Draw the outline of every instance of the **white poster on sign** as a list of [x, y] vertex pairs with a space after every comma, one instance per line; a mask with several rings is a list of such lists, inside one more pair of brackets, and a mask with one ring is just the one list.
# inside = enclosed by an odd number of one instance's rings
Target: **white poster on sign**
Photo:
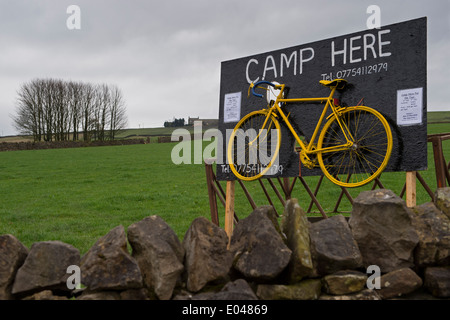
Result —
[[237, 93], [233, 93], [225, 94], [224, 103], [224, 123], [233, 122], [237, 122], [240, 120], [241, 106], [241, 92], [235, 92]]
[[402, 126], [409, 125], [422, 124], [423, 95], [423, 88], [412, 88], [414, 89], [397, 90], [397, 125]]

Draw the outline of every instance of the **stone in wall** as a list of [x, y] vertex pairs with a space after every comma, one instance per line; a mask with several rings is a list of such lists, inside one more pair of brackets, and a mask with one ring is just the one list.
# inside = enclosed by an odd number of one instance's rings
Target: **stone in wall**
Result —
[[291, 258], [288, 267], [288, 277], [290, 282], [294, 283], [299, 281], [312, 273], [313, 267], [310, 246], [309, 223], [307, 219], [305, 211], [299, 206], [297, 199], [289, 199], [286, 204], [281, 224], [283, 233], [286, 235], [288, 247], [292, 250]]
[[407, 207], [405, 201], [400, 198], [391, 191], [386, 189], [366, 191], [360, 193], [354, 201], [352, 212], [349, 223], [363, 259], [364, 266], [375, 265], [379, 266], [383, 274], [401, 268], [414, 266], [413, 251], [419, 241], [417, 233], [413, 225], [414, 214], [411, 209]]
[[433, 296], [441, 298], [450, 298], [450, 265], [445, 267], [430, 267], [426, 268], [424, 276], [424, 284], [427, 290], [433, 294]]
[[377, 292], [382, 299], [386, 299], [403, 296], [411, 293], [422, 286], [423, 282], [421, 278], [410, 268], [402, 268], [390, 272], [381, 276], [380, 283], [381, 283], [381, 287]]
[[12, 235], [7, 234], [0, 236], [0, 300], [5, 300], [10, 299], [13, 297], [11, 292], [13, 283], [16, 276], [17, 270], [21, 267], [25, 260], [28, 254], [28, 250], [17, 238]]
[[438, 208], [450, 219], [450, 187], [446, 187], [444, 188], [438, 188], [435, 193], [435, 203]]
[[232, 257], [227, 248], [229, 239], [225, 231], [203, 217], [199, 217], [193, 221], [185, 235], [183, 243], [186, 253], [186, 258], [185, 263], [187, 275], [187, 289], [192, 292], [196, 292], [202, 289], [207, 283], [221, 280], [227, 277], [232, 264]]
[[29, 252], [22, 266], [18, 269], [12, 289], [12, 294], [20, 296], [29, 295], [46, 289], [60, 291], [70, 291], [67, 287], [67, 280], [69, 276], [66, 269], [71, 265], [80, 265], [80, 255], [79, 250], [68, 244], [58, 241], [44, 241], [34, 243], [31, 247]]
[[413, 223], [419, 238], [419, 242], [414, 252], [415, 265], [422, 268], [428, 266], [437, 265], [446, 266], [450, 265], [450, 219], [431, 202], [418, 206], [413, 209], [415, 216]]
[[321, 283], [320, 279], [306, 279], [294, 284], [285, 285], [283, 284], [262, 284], [258, 285], [256, 294], [260, 299], [267, 300], [317, 300], [321, 293]]
[[310, 228], [311, 248], [314, 266], [316, 274], [321, 275], [331, 274], [340, 270], [351, 269], [357, 269], [362, 267], [362, 258], [357, 244], [354, 239], [351, 231], [345, 218], [341, 215], [337, 215], [311, 224]]
[[233, 258], [233, 266], [243, 277], [257, 281], [264, 281], [274, 279], [284, 270], [289, 263], [292, 251], [287, 246], [283, 240], [276, 219], [274, 220], [275, 214], [273, 208], [269, 206], [263, 206], [256, 209], [246, 218], [239, 221], [232, 235], [230, 243], [230, 248]]
[[125, 230], [123, 226], [118, 226], [113, 229], [107, 234], [99, 239], [82, 258], [80, 267], [81, 269], [81, 283], [93, 290], [122, 290], [142, 287], [142, 277], [141, 272], [135, 259], [127, 252], [127, 243], [125, 234]]
[[155, 293], [158, 298], [162, 300], [170, 299], [177, 281], [184, 269], [183, 261], [185, 253], [184, 249], [175, 233], [167, 224], [163, 219], [157, 216], [150, 216], [128, 227], [127, 232], [128, 240], [132, 248], [132, 255], [136, 260], [143, 276], [144, 284]]
[[326, 276], [322, 278], [322, 282], [324, 291], [329, 294], [336, 295], [345, 295], [354, 293], [363, 290], [365, 287], [367, 279], [367, 275], [361, 272], [353, 270], [342, 270], [335, 273]]

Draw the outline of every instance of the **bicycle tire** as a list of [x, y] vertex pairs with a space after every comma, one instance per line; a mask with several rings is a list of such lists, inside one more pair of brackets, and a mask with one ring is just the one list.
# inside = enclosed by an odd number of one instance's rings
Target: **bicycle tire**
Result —
[[[249, 113], [238, 122], [233, 131], [228, 142], [227, 153], [227, 159], [231, 170], [237, 178], [246, 181], [250, 181], [258, 179], [265, 175], [271, 168], [277, 160], [281, 142], [281, 132], [279, 123], [274, 114], [271, 114], [268, 120], [268, 110], [260, 110]], [[264, 123], [267, 118], [266, 128], [263, 128]]]
[[[350, 107], [340, 111], [339, 120], [349, 129], [353, 145], [344, 150], [328, 151], [318, 152], [318, 159], [321, 170], [330, 181], [340, 186], [347, 187], [360, 187], [372, 181], [381, 174], [387, 165], [391, 154], [393, 142], [392, 135], [389, 125], [385, 118], [377, 111], [369, 107], [363, 106]], [[318, 150], [329, 147], [345, 144], [347, 141], [339, 124], [334, 114], [324, 126], [319, 137], [318, 144]]]

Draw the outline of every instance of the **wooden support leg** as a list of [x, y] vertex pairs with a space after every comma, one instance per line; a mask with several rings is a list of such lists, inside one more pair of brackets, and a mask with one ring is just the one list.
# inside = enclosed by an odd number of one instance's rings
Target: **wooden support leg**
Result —
[[406, 172], [406, 203], [408, 207], [414, 207], [416, 204], [416, 172], [414, 171], [410, 171]]
[[431, 189], [427, 184], [423, 178], [418, 171], [417, 173], [416, 171], [416, 176], [419, 181], [422, 185], [430, 197], [432, 202], [436, 201], [435, 200], [435, 196], [432, 190]]
[[206, 178], [207, 182], [207, 186], [209, 198], [210, 207], [211, 221], [218, 226], [220, 224], [219, 223], [216, 194], [213, 185], [214, 187], [214, 180], [213, 176], [214, 174], [212, 170], [212, 165], [208, 163], [205, 162]]
[[324, 218], [328, 218], [325, 212], [321, 206], [319, 202], [307, 184], [303, 177], [299, 177], [299, 178], [310, 197], [316, 206], [319, 210], [323, 217]]
[[443, 154], [442, 142], [442, 138], [438, 136], [436, 136], [431, 139], [433, 147], [433, 151], [435, 164], [436, 179], [437, 183], [437, 188], [442, 188], [446, 186], [445, 163], [445, 162]]
[[[319, 190], [324, 177], [324, 175], [321, 175], [317, 184], [316, 188], [314, 192], [314, 196], [317, 197], [318, 193]], [[311, 199], [309, 206], [307, 210], [307, 213], [310, 213], [312, 209], [313, 203], [314, 205], [314, 201]]]
[[269, 194], [262, 181], [262, 179], [258, 179], [258, 180], [263, 191], [265, 195], [268, 200], [269, 203], [273, 208], [275, 212], [277, 217], [279, 217], [279, 215], [275, 207]]
[[240, 180], [238, 180], [238, 181], [246, 196], [253, 210], [257, 208], [257, 206], [254, 200], [251, 196], [248, 190], [245, 186], [243, 182]]
[[278, 190], [273, 182], [269, 177], [268, 179], [267, 179], [273, 190], [279, 199], [283, 206], [284, 208], [286, 204], [286, 202]]
[[227, 181], [226, 188], [226, 196], [225, 217], [225, 230], [230, 240], [233, 232], [234, 222], [234, 212], [235, 190], [235, 181], [233, 180], [231, 181]]

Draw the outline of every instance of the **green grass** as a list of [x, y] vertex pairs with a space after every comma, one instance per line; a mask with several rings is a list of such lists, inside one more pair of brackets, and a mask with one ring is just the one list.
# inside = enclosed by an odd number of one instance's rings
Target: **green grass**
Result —
[[[28, 247], [36, 241], [58, 240], [71, 244], [84, 253], [102, 236], [115, 226], [122, 225], [126, 228], [133, 223], [151, 215], [160, 215], [182, 239], [193, 219], [200, 216], [210, 218], [208, 195], [206, 184], [204, 164], [174, 165], [171, 160], [171, 152], [176, 143], [140, 145], [20, 151], [0, 153], [0, 234], [12, 234]], [[332, 211], [341, 190], [325, 179], [317, 197], [326, 211]], [[383, 173], [382, 180], [385, 186], [399, 195], [405, 180], [405, 173]], [[241, 219], [252, 211], [240, 187], [236, 184], [236, 212]], [[428, 170], [421, 173], [432, 189], [436, 188], [431, 144], [428, 144]], [[245, 183], [258, 205], [268, 204], [258, 182]], [[298, 198], [301, 206], [307, 210], [310, 199], [298, 181], [291, 196]], [[450, 132], [450, 124], [429, 124], [429, 133]], [[417, 204], [428, 202], [429, 198], [421, 185], [417, 183]], [[282, 213], [283, 208], [267, 181], [266, 186], [278, 212]], [[352, 208], [345, 197], [338, 210], [347, 212]], [[445, 158], [450, 161], [450, 139], [444, 142]], [[317, 177], [305, 177], [312, 189], [316, 186]], [[353, 197], [371, 186], [349, 190]], [[220, 218], [222, 225], [224, 210], [219, 201]]]
[[28, 246], [37, 241], [58, 240], [72, 244], [84, 253], [101, 236], [105, 234], [112, 228], [121, 224], [126, 227], [149, 215], [160, 215], [172, 226], [179, 236], [183, 235], [194, 218], [203, 215], [207, 215], [208, 200], [203, 165], [173, 165], [170, 158], [171, 150], [174, 144], [149, 144], [112, 147], [106, 147], [5, 152], [0, 153], [0, 234], [11, 233]]
[[[428, 123], [432, 123], [447, 122], [447, 126], [450, 121], [450, 112], [448, 111], [435, 111], [433, 112], [428, 112], [427, 115], [427, 121]], [[450, 127], [449, 129], [448, 127], [447, 132], [450, 131]]]
[[[151, 136], [155, 137], [160, 136], [170, 136], [175, 129], [183, 129], [189, 131], [190, 133], [194, 133], [194, 126], [185, 126], [183, 127], [175, 127], [143, 128], [133, 128], [121, 130], [119, 132], [116, 136], [117, 139], [131, 138], [138, 137], [144, 137]], [[217, 128], [217, 126], [208, 126], [204, 125], [199, 129], [203, 131], [213, 128]]]

